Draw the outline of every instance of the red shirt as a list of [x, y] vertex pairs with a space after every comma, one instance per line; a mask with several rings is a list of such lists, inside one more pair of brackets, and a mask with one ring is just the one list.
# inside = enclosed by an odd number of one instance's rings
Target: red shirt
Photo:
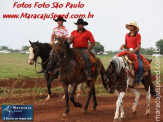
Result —
[[138, 44], [141, 44], [141, 35], [139, 33], [135, 33], [132, 37], [130, 34], [131, 33], [127, 33], [125, 39], [125, 44], [127, 45], [127, 49], [132, 48], [134, 49], [137, 48]]
[[88, 48], [88, 40], [91, 42], [95, 42], [94, 38], [91, 32], [87, 30], [84, 29], [83, 32], [79, 33], [81, 32], [78, 32], [78, 30], [73, 31], [71, 34], [71, 36], [75, 37], [74, 38], [73, 43], [73, 47], [78, 48]]

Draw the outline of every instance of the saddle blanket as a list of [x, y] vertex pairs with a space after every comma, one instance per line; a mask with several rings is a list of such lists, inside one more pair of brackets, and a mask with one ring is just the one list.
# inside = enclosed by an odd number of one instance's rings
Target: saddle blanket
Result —
[[[119, 53], [118, 52], [117, 56], [125, 56], [125, 55], [132, 61], [134, 65], [134, 68], [137, 72], [138, 68], [138, 64], [139, 66], [138, 62], [138, 58], [136, 54], [134, 53], [130, 55], [129, 55], [128, 51], [124, 51]], [[143, 63], [144, 72], [148, 71], [150, 69], [150, 65], [148, 61], [144, 56], [140, 54], [140, 57]]]

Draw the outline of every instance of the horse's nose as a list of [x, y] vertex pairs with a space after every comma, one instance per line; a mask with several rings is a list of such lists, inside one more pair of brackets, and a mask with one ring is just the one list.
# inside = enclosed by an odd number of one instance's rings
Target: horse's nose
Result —
[[34, 63], [32, 59], [29, 59], [28, 62], [31, 66], [33, 63]]

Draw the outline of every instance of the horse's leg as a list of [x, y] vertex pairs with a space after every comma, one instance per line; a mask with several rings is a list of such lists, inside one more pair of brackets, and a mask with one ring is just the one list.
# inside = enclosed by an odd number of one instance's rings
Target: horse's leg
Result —
[[120, 119], [123, 120], [124, 120], [125, 116], [124, 118], [124, 111], [123, 106], [123, 102], [122, 100], [120, 107], [120, 113], [121, 111], [120, 115]]
[[[125, 94], [125, 92], [120, 92], [118, 96], [118, 98], [116, 102], [116, 110], [114, 118], [114, 120], [118, 120], [119, 114], [119, 110], [122, 105], [122, 111], [123, 109], [123, 98]], [[123, 114], [122, 119], [124, 115], [124, 110], [122, 113]]]
[[83, 112], [86, 112], [89, 104], [90, 99], [93, 93], [93, 88], [94, 86], [92, 84], [93, 81], [88, 81], [86, 82], [88, 87], [90, 88], [88, 98], [84, 108]]
[[[68, 86], [68, 93], [71, 93], [72, 92], [72, 88], [71, 84], [69, 85]], [[62, 99], [65, 99], [65, 95], [63, 95]]]
[[75, 92], [77, 88], [78, 84], [74, 83], [73, 85], [73, 89], [70, 96], [70, 100], [71, 100], [75, 107], [77, 107], [81, 108], [82, 106], [82, 105], [74, 100]]
[[93, 110], [96, 110], [96, 106], [98, 105], [97, 102], [95, 90], [95, 87], [93, 87]]
[[141, 82], [142, 82], [144, 86], [146, 91], [146, 95], [147, 105], [146, 115], [149, 116], [150, 112], [150, 96], [151, 98], [150, 93], [151, 88], [150, 87], [152, 82], [151, 75], [151, 70], [149, 70], [148, 73], [148, 75], [143, 78]]
[[79, 85], [78, 83], [77, 90], [77, 95], [76, 95], [78, 99], [81, 95], [82, 89], [82, 83], [80, 83]]
[[151, 98], [150, 93], [150, 85], [147, 92], [146, 91], [146, 95], [147, 105], [146, 116], [149, 116], [150, 112], [150, 96]]
[[54, 78], [51, 76], [50, 77], [47, 83], [48, 91], [48, 95], [45, 101], [49, 101], [52, 93], [51, 92], [51, 82], [52, 82]]
[[[125, 118], [124, 115], [123, 102], [122, 100], [120, 107], [121, 114], [120, 115], [120, 119], [123, 120]], [[117, 97], [119, 97], [119, 92], [116, 91]]]
[[65, 97], [66, 105], [66, 109], [64, 113], [63, 112], [63, 116], [67, 116], [69, 112], [69, 101], [68, 88], [68, 84], [67, 84], [64, 82], [62, 82], [62, 85], [64, 89]]
[[134, 115], [136, 113], [136, 109], [140, 95], [140, 93], [137, 89], [131, 88], [133, 89], [129, 89], [135, 94], [135, 99], [134, 103], [132, 107], [132, 111]]

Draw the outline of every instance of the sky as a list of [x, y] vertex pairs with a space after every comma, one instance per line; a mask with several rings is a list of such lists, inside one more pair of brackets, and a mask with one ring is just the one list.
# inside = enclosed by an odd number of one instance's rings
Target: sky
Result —
[[[125, 35], [129, 31], [125, 27], [126, 24], [132, 21], [136, 21], [140, 29], [140, 33], [142, 38], [142, 42], [141, 44], [143, 48], [155, 47], [155, 42], [163, 38], [163, 0], [80, 0], [84, 4], [84, 8], [57, 8], [59, 9], [51, 8], [13, 8], [13, 5], [16, 0], [0, 0], [0, 46], [7, 46], [13, 49], [21, 49], [21, 47], [25, 45], [29, 45], [29, 40], [34, 41], [44, 42], [49, 43], [53, 29], [57, 24], [51, 19], [41, 20], [43, 19], [4, 19], [2, 14], [21, 14], [22, 12], [35, 13], [51, 13], [53, 12], [57, 14], [64, 14], [68, 12], [72, 13], [85, 14], [89, 12], [95, 15], [93, 19], [87, 18], [83, 19], [89, 23], [85, 28], [91, 31], [96, 41], [100, 42], [105, 48], [105, 50], [119, 50], [120, 45], [124, 43]], [[36, 1], [41, 3], [45, 2], [51, 4], [54, 2], [57, 2], [65, 4], [68, 2], [74, 3], [78, 3], [79, 0], [68, 0], [70, 1], [62, 0], [22, 0], [17, 3], [22, 3], [22, 2], [34, 4]], [[76, 25], [72, 22], [77, 22], [77, 19], [68, 19], [66, 23], [64, 23], [70, 34], [72, 31], [76, 29]]]

